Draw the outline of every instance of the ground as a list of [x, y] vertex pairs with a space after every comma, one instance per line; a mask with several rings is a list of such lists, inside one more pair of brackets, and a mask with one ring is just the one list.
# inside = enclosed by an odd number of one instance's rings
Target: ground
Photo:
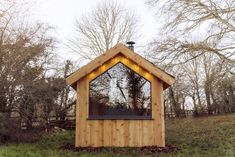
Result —
[[137, 154], [134, 149], [128, 148], [121, 148], [121, 153], [115, 153], [107, 149], [103, 151], [98, 153], [76, 152], [69, 150], [64, 150], [60, 147], [68, 143], [72, 144], [74, 141], [74, 132], [70, 131], [59, 132], [43, 136], [40, 140], [32, 143], [24, 143], [18, 144], [10, 143], [6, 145], [0, 146], [0, 157], [73, 157], [77, 156], [86, 157], [94, 156], [99, 157], [109, 157], [113, 156], [122, 157], [134, 157], [138, 156], [161, 157], [189, 157], [187, 156], [194, 157], [215, 157], [219, 156], [226, 157], [235, 157], [235, 114], [229, 114], [231, 115], [216, 116], [196, 118], [174, 119], [166, 120], [166, 143], [175, 145], [181, 148], [181, 151], [174, 153], [156, 153], [147, 155], [143, 154]]

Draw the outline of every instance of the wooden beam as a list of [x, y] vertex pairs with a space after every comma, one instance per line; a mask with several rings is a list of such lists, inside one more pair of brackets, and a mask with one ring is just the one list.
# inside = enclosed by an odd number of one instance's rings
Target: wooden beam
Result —
[[80, 79], [90, 73], [95, 69], [103, 64], [110, 59], [117, 55], [119, 52], [120, 51], [119, 48], [121, 44], [118, 44], [112, 48], [105, 53], [96, 58], [89, 63], [78, 70], [66, 78], [66, 81], [68, 85], [71, 85], [75, 83]]
[[134, 52], [125, 46], [124, 45], [120, 45], [120, 52], [129, 59], [136, 63], [147, 71], [148, 71], [161, 80], [166, 83], [170, 86], [174, 83], [174, 77], [165, 72], [150, 62], [145, 59], [141, 56], [136, 53], [132, 53]]
[[121, 54], [128, 58], [126, 60], [128, 61], [129, 60], [133, 62], [147, 71], [164, 82], [164, 89], [170, 86], [174, 83], [174, 77], [167, 73], [162, 70], [136, 53], [135, 53], [127, 47], [122, 44], [118, 44], [112, 48], [105, 53], [100, 56], [96, 58], [92, 61], [78, 70], [68, 77], [66, 79], [67, 84], [71, 86], [76, 87], [76, 82], [85, 76], [91, 73], [96, 69], [104, 64], [108, 61], [112, 59], [119, 54]]

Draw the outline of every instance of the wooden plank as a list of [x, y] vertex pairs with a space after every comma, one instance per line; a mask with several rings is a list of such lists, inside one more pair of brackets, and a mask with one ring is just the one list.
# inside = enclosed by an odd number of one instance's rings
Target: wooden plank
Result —
[[103, 121], [101, 120], [92, 120], [90, 121], [91, 127], [91, 143], [90, 145], [94, 147], [98, 147], [103, 146], [104, 142], [103, 133], [104, 128], [103, 130]]
[[91, 138], [90, 145], [93, 147], [97, 146], [98, 141], [97, 143], [98, 139], [99, 141], [98, 136], [99, 136], [98, 131], [99, 131], [98, 128], [98, 124], [96, 120], [92, 120], [91, 122], [90, 120], [91, 134]]
[[158, 83], [157, 81], [159, 80], [154, 79], [153, 83], [152, 84], [152, 116], [154, 120], [153, 125], [153, 133], [154, 145], [158, 145], [160, 142], [158, 138], [158, 132], [159, 128], [158, 123], [160, 120], [160, 118], [157, 112], [158, 106], [157, 107], [158, 103], [157, 105], [158, 93], [156, 92], [158, 92], [157, 88], [160, 88]]
[[76, 122], [75, 137], [75, 146], [78, 147], [79, 146], [81, 142], [80, 143], [79, 138], [80, 133], [79, 130], [80, 132], [79, 118], [80, 114], [79, 116], [79, 109], [78, 109], [80, 106], [79, 102], [80, 98], [80, 91], [79, 87], [80, 83], [78, 83], [77, 86], [77, 94], [76, 109]]
[[159, 110], [160, 112], [159, 113], [161, 118], [160, 119], [161, 121], [159, 122], [160, 126], [161, 129], [159, 134], [160, 136], [161, 141], [160, 146], [165, 147], [165, 126], [164, 111], [164, 104], [163, 89], [163, 84], [161, 81], [161, 85], [159, 89], [159, 94], [158, 92], [159, 96], [159, 103], [161, 108]]
[[131, 60], [143, 68], [162, 80], [169, 86], [173, 84], [174, 82], [174, 77], [165, 72], [148, 61], [136, 53], [135, 53], [128, 48], [122, 44], [118, 44], [112, 48], [105, 53], [95, 59], [89, 63], [78, 70], [68, 77], [66, 79], [67, 84], [72, 86], [74, 84], [80, 79], [85, 76], [89, 74], [97, 68], [101, 66], [106, 62], [114, 57], [118, 54], [121, 53], [129, 59], [127, 60]]
[[153, 126], [155, 120], [151, 121], [150, 121], [144, 120], [146, 121], [142, 121], [143, 128], [142, 133], [142, 138], [143, 136], [142, 142], [142, 146], [151, 146], [155, 145], [154, 141], [154, 137]]
[[121, 44], [117, 44], [117, 45], [110, 49], [105, 53], [99, 56], [90, 62], [86, 65], [81, 68], [72, 74], [68, 77], [67, 76], [66, 81], [68, 85], [71, 85], [75, 83], [80, 79], [88, 74], [98, 67], [100, 66], [107, 61], [119, 53], [119, 48]]
[[88, 75], [87, 74], [89, 81], [90, 81], [94, 79], [102, 74], [113, 66], [119, 62], [120, 62], [121, 55], [118, 55], [116, 56], [112, 59], [108, 61], [104, 64], [96, 69], [91, 73]]
[[124, 120], [117, 120], [116, 123], [116, 130], [117, 144], [116, 142], [117, 146], [123, 147], [125, 144], [125, 131], [124, 124]]
[[149, 144], [149, 135], [150, 137], [149, 132], [149, 126], [148, 128], [149, 124], [147, 121], [142, 121], [142, 134], [143, 138], [142, 139], [142, 143], [144, 146], [148, 146]]
[[141, 120], [138, 120], [136, 121], [137, 125], [138, 132], [136, 133], [138, 133], [137, 138], [138, 136], [137, 145], [139, 147], [143, 146], [142, 140], [143, 142], [143, 138], [142, 134], [143, 136], [143, 131], [142, 124]]
[[103, 133], [105, 128], [104, 127], [103, 121], [104, 122], [103, 120], [98, 120], [98, 123], [99, 127], [98, 125], [99, 130], [98, 135], [99, 136], [98, 147], [100, 147], [104, 145], [104, 139], [103, 135], [105, 135]]
[[150, 72], [163, 81], [169, 85], [169, 86], [173, 84], [174, 82], [174, 77], [165, 72], [159, 68], [136, 53], [132, 53], [134, 52], [129, 49], [125, 47], [127, 46], [121, 45], [120, 46], [120, 52], [121, 52], [127, 57], [133, 61], [138, 64], [143, 68]]
[[139, 125], [139, 121], [137, 120], [130, 120], [129, 131], [130, 138], [129, 145], [132, 146], [136, 147], [140, 146], [139, 142], [140, 144], [139, 140], [140, 138], [138, 137], [143, 135], [140, 134]]
[[88, 103], [87, 100], [87, 85], [85, 81], [85, 79], [81, 79], [83, 80], [80, 80], [78, 87], [79, 93], [80, 96], [78, 102], [79, 100], [79, 108], [77, 108], [78, 112], [79, 112], [78, 117], [78, 140], [77, 138], [78, 142], [78, 146], [86, 146], [86, 137], [85, 139], [86, 135], [86, 107]]
[[90, 81], [101, 75], [103, 73], [109, 69], [113, 66], [120, 62], [128, 67], [135, 72], [151, 82], [153, 81], [154, 77], [153, 75], [149, 73], [145, 70], [133, 62], [134, 61], [129, 60], [124, 56], [120, 54], [116, 56], [111, 60], [107, 62], [103, 65], [96, 69], [91, 73], [88, 75], [87, 76], [87, 77], [89, 80]]
[[[91, 124], [92, 126], [92, 122], [87, 120], [86, 121], [86, 134], [85, 132], [86, 136], [84, 138], [87, 138], [85, 139], [86, 143], [85, 141], [85, 146], [92, 146], [91, 144], [91, 140], [92, 136], [91, 138], [92, 131], [91, 128], [92, 130]], [[84, 137], [80, 137], [82, 138]]]
[[87, 112], [88, 104], [88, 93], [87, 95], [88, 91], [87, 80], [84, 78], [83, 80], [82, 78], [81, 87], [82, 85], [81, 92], [83, 96], [81, 99], [83, 100], [83, 103], [81, 103], [81, 107], [80, 112], [82, 113], [80, 113], [82, 116], [81, 121], [82, 121], [80, 125], [81, 125], [82, 129], [83, 134], [82, 132], [81, 136], [83, 137], [79, 137], [82, 139], [82, 146], [87, 146], [87, 139], [86, 139], [89, 135], [87, 137], [87, 114], [88, 110]]
[[135, 146], [135, 130], [136, 132], [135, 127], [135, 125], [134, 127], [135, 123], [134, 125], [133, 120], [129, 120], [129, 146]]
[[95, 136], [94, 133], [95, 132], [94, 127], [94, 122], [93, 121], [89, 121], [90, 129], [90, 139], [89, 143], [90, 141], [89, 146], [93, 147], [95, 142], [94, 141]]
[[81, 138], [85, 138], [85, 142], [84, 146], [91, 146], [91, 122], [87, 120], [89, 112], [89, 98], [88, 100], [89, 94], [89, 83], [87, 78], [88, 77], [84, 78], [84, 83], [86, 87], [83, 92], [82, 90], [81, 92], [85, 93], [84, 100], [85, 98], [85, 104], [82, 106], [84, 107], [83, 114], [83, 120], [85, 121], [84, 126], [85, 124], [84, 128], [84, 132], [85, 136]]
[[112, 120], [112, 132], [111, 136], [112, 140], [112, 145], [110, 146], [118, 146], [117, 141], [117, 137], [118, 139], [116, 132], [116, 121], [118, 120]]
[[129, 130], [130, 132], [129, 127], [130, 121], [126, 120], [124, 122], [124, 129], [123, 127], [124, 131], [124, 146], [130, 146], [130, 142], [129, 144], [130, 138], [130, 134]]
[[103, 132], [104, 146], [113, 146], [112, 135], [112, 120], [104, 120]]
[[140, 66], [131, 60], [122, 55], [120, 55], [120, 62], [125, 65], [132, 70], [146, 79], [150, 81], [153, 80], [154, 76]]
[[155, 119], [153, 122], [152, 120], [149, 124], [149, 132], [150, 136], [149, 137], [149, 146], [156, 145], [154, 146], [158, 146], [155, 142], [154, 137], [156, 134], [154, 132], [154, 125]]
[[152, 89], [152, 103], [153, 111], [152, 109], [153, 115], [153, 117], [155, 120], [153, 127], [154, 135], [154, 143], [159, 146], [165, 146], [165, 142], [164, 119], [164, 112], [163, 95], [163, 83], [159, 80], [156, 78], [153, 83], [153, 86], [156, 87]]

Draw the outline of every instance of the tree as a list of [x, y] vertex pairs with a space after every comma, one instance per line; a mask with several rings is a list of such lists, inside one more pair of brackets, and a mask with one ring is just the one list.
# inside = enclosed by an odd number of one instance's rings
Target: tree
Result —
[[[223, 108], [229, 106], [233, 107], [231, 102], [226, 102], [226, 99], [230, 98], [233, 99], [234, 95], [229, 92], [229, 89], [235, 80], [231, 79], [232, 78], [230, 72], [233, 67], [234, 67], [233, 64], [227, 62], [223, 60], [222, 60], [212, 53], [207, 53], [202, 56], [201, 63], [203, 66], [203, 75], [204, 75], [202, 79], [204, 83], [203, 85], [206, 99], [207, 105], [208, 114], [214, 114], [223, 113], [227, 111]], [[221, 98], [223, 98], [223, 100], [225, 103], [221, 102]], [[224, 84], [224, 87], [221, 87], [221, 83]], [[230, 80], [230, 83], [226, 82]], [[232, 91], [234, 90], [232, 87]], [[222, 93], [221, 95], [221, 91], [223, 91]]]
[[[41, 84], [36, 82], [46, 77], [47, 67], [50, 63], [53, 48], [54, 40], [48, 33], [51, 28], [43, 24], [36, 23], [29, 25], [23, 21], [20, 20], [20, 11], [18, 7], [18, 2], [12, 0], [7, 0], [5, 1], [0, 1], [0, 83], [0, 112], [7, 118], [5, 119], [9, 119], [13, 116], [19, 115], [20, 120], [19, 127], [21, 123], [21, 120], [26, 122], [28, 128], [30, 129], [32, 126], [32, 121], [34, 120], [37, 107], [39, 100], [38, 98], [40, 90], [38, 90]], [[12, 125], [12, 123], [8, 123], [8, 125]], [[45, 98], [44, 95], [41, 99]], [[55, 99], [51, 97], [52, 100]]]
[[[166, 0], [162, 1], [156, 0], [148, 0], [148, 3], [156, 9], [158, 14], [162, 17], [157, 19], [164, 23], [160, 34], [161, 38], [155, 38], [149, 45], [149, 55], [154, 63], [161, 64], [164, 69], [172, 72], [181, 73], [183, 70], [183, 77], [180, 78], [176, 77], [176, 83], [173, 87], [173, 91], [170, 91], [171, 100], [178, 91], [182, 97], [185, 93], [187, 97], [191, 97], [194, 105], [194, 114], [202, 114], [207, 111], [208, 114], [217, 114], [225, 112], [232, 112], [231, 108], [235, 104], [231, 102], [234, 100], [234, 88], [233, 84], [234, 80], [235, 48], [235, 39], [231, 36], [235, 36], [235, 24], [234, 20], [235, 10], [235, 4], [233, 0], [218, 1], [216, 0]], [[180, 85], [184, 87], [185, 91], [179, 89], [178, 82], [184, 77], [185, 83]], [[170, 104], [175, 107], [177, 103], [177, 99]], [[200, 111], [197, 109], [202, 109], [205, 111]], [[160, 20], [164, 18], [164, 22]]]
[[134, 37], [135, 33], [136, 33], [137, 19], [135, 15], [126, 10], [123, 6], [113, 2], [106, 2], [98, 5], [96, 9], [89, 14], [82, 16], [81, 20], [77, 20], [75, 26], [75, 36], [69, 40], [68, 44], [69, 48], [78, 53], [82, 59], [91, 60], [95, 57], [103, 53], [118, 43], [127, 41]]
[[60, 88], [60, 92], [57, 103], [55, 110], [56, 118], [58, 120], [65, 120], [67, 113], [74, 105], [75, 107], [76, 101], [74, 98], [74, 95], [72, 94], [69, 86], [67, 86], [65, 79], [71, 71], [73, 65], [71, 61], [67, 60], [63, 69], [63, 77], [61, 79], [59, 84], [56, 85]]
[[156, 46], [155, 51], [162, 52], [161, 59], [169, 59], [168, 62], [176, 64], [180, 62], [185, 62], [185, 60], [180, 59], [177, 61], [174, 59], [191, 52], [195, 54], [193, 58], [187, 58], [186, 61], [194, 58], [206, 53], [210, 52], [218, 55], [221, 59], [231, 61], [229, 62], [235, 63], [234, 57], [235, 53], [235, 39], [231, 37], [235, 35], [235, 24], [234, 20], [235, 10], [235, 5], [234, 0], [226, 0], [222, 1], [214, 0], [167, 0], [163, 1], [155, 0], [150, 0], [147, 2], [160, 10], [159, 14], [164, 15], [162, 16], [169, 19], [166, 21], [162, 31], [164, 34], [165, 38], [159, 40], [155, 40], [152, 44]]
[[[201, 79], [200, 66], [200, 58], [195, 58], [195, 59], [191, 61], [186, 63], [187, 64], [180, 65], [180, 69], [181, 67], [185, 73], [185, 77], [187, 77], [188, 83], [189, 84], [191, 85], [191, 89], [188, 89], [189, 93], [187, 94], [193, 99], [194, 107], [194, 116], [198, 116], [199, 115], [198, 111], [198, 107], [202, 107], [201, 96], [200, 88], [201, 82], [200, 84]], [[197, 99], [197, 103], [196, 101]]]

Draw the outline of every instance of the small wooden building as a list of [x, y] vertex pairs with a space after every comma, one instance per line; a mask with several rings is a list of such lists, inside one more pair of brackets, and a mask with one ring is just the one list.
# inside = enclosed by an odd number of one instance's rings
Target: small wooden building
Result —
[[80, 147], [93, 146], [91, 147], [110, 146], [121, 147], [128, 146], [132, 147], [151, 146], [156, 146], [165, 147], [164, 115], [163, 94], [163, 90], [172, 85], [174, 81], [174, 77], [160, 69], [139, 55], [134, 52], [123, 44], [117, 44], [117, 45], [78, 70], [69, 76], [66, 80], [68, 85], [72, 86], [77, 92], [76, 121], [76, 133], [75, 146]]

